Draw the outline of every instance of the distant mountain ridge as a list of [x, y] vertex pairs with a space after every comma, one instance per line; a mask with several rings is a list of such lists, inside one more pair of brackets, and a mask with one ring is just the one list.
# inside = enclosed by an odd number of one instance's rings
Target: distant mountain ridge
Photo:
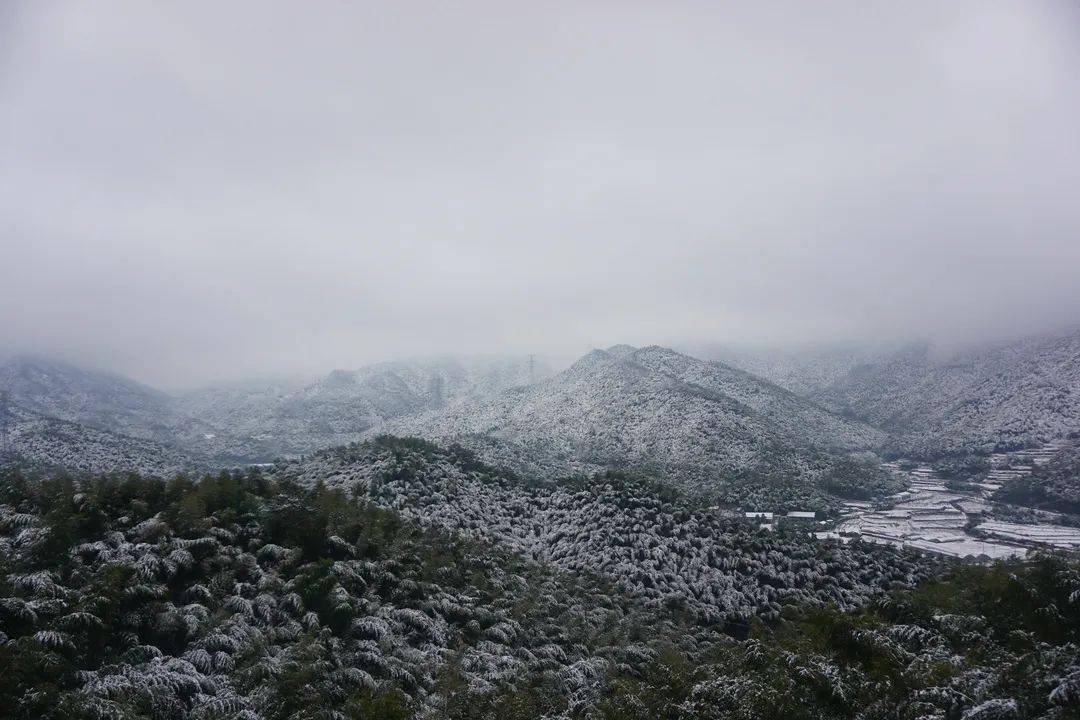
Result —
[[895, 452], [930, 457], [946, 453], [1034, 445], [1080, 433], [1080, 330], [945, 353], [926, 343], [886, 351], [871, 348], [801, 352], [796, 351], [727, 353], [730, 362], [797, 392], [837, 413], [879, 427], [891, 435], [890, 446]]
[[885, 348], [838, 345], [782, 347], [739, 347], [709, 345], [701, 347], [700, 353], [689, 353], [707, 359], [719, 361], [758, 376], [803, 396], [809, 396], [839, 380], [856, 367], [874, 362], [896, 351], [896, 348]]
[[[57, 458], [78, 456], [72, 447], [87, 447], [87, 457], [107, 457], [114, 454], [97, 446], [103, 444], [117, 449], [126, 443], [134, 445], [133, 454], [144, 459], [156, 452], [166, 459], [158, 468], [215, 467], [266, 461], [282, 456], [306, 454], [322, 448], [353, 442], [364, 432], [388, 419], [515, 387], [551, 373], [546, 363], [522, 357], [455, 358], [448, 357], [379, 363], [353, 371], [337, 370], [314, 382], [276, 381], [246, 383], [172, 395], [117, 375], [85, 369], [54, 360], [19, 355], [0, 363], [0, 391], [7, 392], [13, 407], [11, 424], [20, 423], [24, 450], [44, 463], [57, 464]], [[81, 441], [57, 447], [46, 437], [30, 443], [30, 427], [45, 433], [61, 428], [49, 420], [65, 423], [64, 437], [72, 439], [75, 426], [83, 429]], [[137, 466], [145, 471], [155, 464], [142, 461]], [[93, 449], [81, 442], [93, 437]], [[36, 424], [25, 425], [25, 419], [36, 418]], [[118, 462], [117, 467], [130, 467], [130, 463]]]
[[187, 413], [245, 434], [276, 447], [281, 454], [300, 454], [357, 440], [362, 433], [390, 419], [442, 407], [474, 397], [485, 397], [509, 388], [525, 386], [535, 378], [545, 377], [551, 372], [543, 361], [530, 363], [527, 358], [446, 357], [377, 363], [357, 370], [337, 370], [309, 385], [233, 397], [223, 401], [214, 389], [186, 394], [178, 402]]
[[1, 409], [0, 425], [3, 429], [3, 436], [0, 440], [0, 465], [10, 461], [18, 463], [29, 461], [36, 465], [63, 469], [98, 473], [113, 472], [134, 472], [165, 477], [196, 468], [196, 461], [190, 456], [175, 449], [147, 439], [123, 435], [41, 414], [8, 401]]
[[132, 435], [145, 434], [166, 423], [171, 413], [171, 399], [167, 394], [118, 375], [88, 370], [58, 361], [30, 356], [17, 356], [0, 365], [0, 389], [7, 391], [13, 399], [26, 409], [45, 415], [98, 427], [113, 432], [127, 432]]
[[20, 355], [0, 365], [0, 391], [6, 391], [14, 404], [43, 418], [52, 418], [75, 424], [116, 437], [145, 441], [165, 448], [168, 454], [187, 458], [186, 465], [211, 465], [241, 462], [270, 453], [269, 448], [253, 439], [180, 412], [172, 395], [114, 374], [84, 369], [63, 362]]
[[1007, 448], [1042, 443], [1080, 432], [1080, 330], [1069, 334], [1034, 338], [959, 353], [939, 359], [928, 346], [912, 348], [874, 362], [855, 367], [838, 380], [809, 396], [832, 410], [874, 424], [897, 436], [894, 444], [900, 450], [929, 455], [973, 449]]
[[683, 485], [714, 482], [719, 474], [782, 466], [795, 473], [806, 470], [807, 458], [820, 451], [848, 451], [873, 447], [884, 440], [884, 434], [865, 425], [840, 418], [789, 391], [721, 363], [702, 361], [659, 346], [643, 347], [617, 346], [590, 352], [566, 370], [534, 386], [386, 423], [376, 431], [462, 443], [489, 461], [540, 476], [592, 471], [605, 467], [630, 465], [648, 468]]
[[[21, 442], [48, 463], [80, 454], [72, 448], [85, 447], [88, 457], [119, 457], [128, 468], [122, 448], [129, 444], [140, 468], [153, 453], [166, 459], [160, 467], [222, 467], [300, 455], [388, 432], [468, 445], [487, 461], [539, 477], [631, 466], [671, 478], [685, 486], [709, 487], [722, 475], [766, 472], [796, 478], [821, 472], [823, 456], [867, 449], [917, 457], [1012, 448], [1080, 435], [1080, 332], [1012, 342], [943, 356], [922, 345], [885, 352], [855, 349], [804, 356], [788, 352], [758, 360], [744, 354], [730, 363], [702, 360], [661, 347], [616, 346], [590, 352], [556, 376], [544, 362], [531, 363], [527, 357], [445, 357], [378, 363], [355, 370], [337, 370], [316, 381], [266, 381], [169, 394], [113, 374], [85, 370], [57, 361], [20, 357], [0, 363], [0, 387], [18, 408]], [[56, 432], [63, 442], [30, 441], [34, 427], [38, 433]], [[761, 378], [745, 367], [761, 368], [771, 379]]]

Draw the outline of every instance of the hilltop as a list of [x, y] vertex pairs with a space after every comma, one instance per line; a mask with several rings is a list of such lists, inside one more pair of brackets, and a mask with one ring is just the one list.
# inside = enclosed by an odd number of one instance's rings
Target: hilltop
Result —
[[588, 353], [564, 371], [536, 385], [386, 423], [378, 432], [458, 442], [474, 450], [487, 460], [538, 477], [590, 472], [607, 467], [644, 468], [683, 487], [716, 485], [722, 476], [742, 472], [786, 471], [794, 475], [812, 475], [820, 471], [822, 453], [870, 449], [884, 440], [884, 434], [862, 423], [846, 420], [787, 390], [722, 363], [701, 361], [665, 348], [620, 346]]

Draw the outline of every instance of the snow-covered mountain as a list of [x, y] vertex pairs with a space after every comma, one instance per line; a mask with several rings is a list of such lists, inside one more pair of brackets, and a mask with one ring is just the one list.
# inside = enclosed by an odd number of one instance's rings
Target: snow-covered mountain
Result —
[[854, 368], [810, 396], [835, 412], [865, 421], [898, 436], [897, 449], [923, 454], [933, 454], [952, 450], [1015, 446], [1040, 443], [1080, 432], [1080, 331], [1069, 334], [1036, 338], [942, 356], [925, 346], [915, 347]]
[[[378, 363], [353, 371], [338, 370], [317, 381], [278, 380], [209, 388], [172, 395], [125, 378], [42, 358], [16, 357], [0, 364], [0, 388], [20, 412], [22, 446], [28, 459], [55, 465], [62, 456], [77, 461], [78, 447], [86, 448], [87, 462], [73, 462], [71, 467], [105, 469], [91, 458], [115, 456], [103, 446], [118, 450], [128, 443], [132, 456], [142, 458], [138, 467], [146, 471], [183, 466], [209, 468], [270, 460], [279, 456], [305, 454], [326, 447], [357, 441], [362, 433], [392, 418], [447, 406], [471, 398], [485, 397], [551, 375], [546, 363], [525, 357], [443, 358]], [[57, 449], [53, 431], [64, 436], [63, 452]], [[156, 465], [146, 459], [157, 451], [164, 460]], [[79, 442], [67, 442], [76, 435]]]
[[97, 473], [112, 472], [135, 472], [163, 477], [167, 477], [195, 467], [198, 462], [189, 455], [151, 440], [118, 434], [78, 423], [47, 416], [9, 402], [0, 408], [0, 466], [9, 461], [20, 462], [29, 461], [36, 465]]
[[264, 457], [273, 452], [266, 444], [228, 428], [184, 413], [171, 395], [118, 375], [90, 370], [57, 361], [31, 357], [15, 357], [0, 365], [0, 391], [7, 392], [11, 402], [40, 417], [60, 420], [83, 427], [87, 433], [102, 432], [115, 439], [112, 444], [135, 440], [151, 443], [148, 447], [161, 446], [174, 456], [188, 458], [187, 464], [208, 466], [243, 462]]
[[384, 424], [375, 432], [417, 436], [465, 444], [489, 461], [541, 476], [593, 471], [605, 467], [634, 466], [648, 469], [688, 487], [713, 484], [723, 474], [762, 468], [784, 467], [794, 475], [809, 469], [807, 463], [817, 451], [846, 451], [873, 447], [885, 439], [881, 432], [860, 423], [845, 420], [782, 388], [721, 363], [703, 361], [660, 347], [619, 346], [590, 352], [565, 371], [531, 387], [507, 390], [494, 398], [466, 402]]
[[900, 453], [933, 456], [948, 452], [1039, 444], [1080, 431], [1080, 331], [947, 352], [926, 343], [895, 348], [867, 347], [780, 348], [733, 349], [716, 346], [702, 348], [704, 354], [753, 373], [815, 401], [838, 414], [878, 427], [891, 435], [890, 447]]
[[715, 360], [746, 371], [800, 395], [809, 396], [829, 386], [842, 378], [854, 368], [864, 364], [876, 362], [889, 355], [897, 349], [846, 345], [797, 346], [730, 346], [713, 344], [700, 346], [688, 354], [706, 359]]
[[44, 415], [136, 437], [152, 437], [162, 434], [172, 423], [173, 410], [170, 395], [118, 375], [88, 370], [54, 360], [23, 356], [12, 358], [0, 365], [0, 389], [8, 392], [12, 400], [27, 409]]
[[490, 397], [506, 389], [522, 387], [551, 374], [546, 362], [525, 357], [440, 357], [436, 358], [378, 363], [356, 370], [336, 370], [316, 382], [300, 386], [279, 384], [250, 387], [246, 390], [210, 388], [181, 395], [177, 406], [186, 414], [249, 436], [274, 448], [278, 454], [303, 454], [322, 448], [356, 441], [362, 433], [391, 419], [449, 406], [470, 399]]
[[166, 465], [217, 467], [302, 454], [380, 434], [414, 435], [467, 445], [491, 462], [541, 477], [627, 466], [643, 468], [687, 486], [708, 488], [730, 473], [782, 472], [786, 477], [816, 476], [822, 466], [820, 454], [883, 447], [901, 454], [931, 456], [950, 451], [1035, 444], [1080, 432], [1080, 333], [1023, 341], [944, 356], [923, 345], [890, 352], [849, 350], [798, 356], [795, 352], [756, 360], [744, 353], [735, 361], [769, 375], [777, 384], [723, 362], [701, 360], [664, 348], [619, 346], [591, 352], [559, 375], [527, 358], [440, 358], [379, 363], [356, 370], [337, 370], [316, 381], [273, 381], [169, 394], [121, 377], [36, 358], [15, 358], [0, 365], [0, 387], [24, 413], [74, 424], [107, 436], [109, 445], [138, 441], [149, 444], [132, 450], [138, 456], [157, 446], [171, 456]]

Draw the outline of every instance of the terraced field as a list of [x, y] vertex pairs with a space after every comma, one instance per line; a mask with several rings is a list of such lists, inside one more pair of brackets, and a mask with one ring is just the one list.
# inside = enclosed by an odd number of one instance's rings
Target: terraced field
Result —
[[990, 520], [985, 517], [994, 508], [990, 497], [1006, 481], [1031, 474], [1033, 467], [1047, 463], [1062, 447], [1057, 442], [1039, 448], [992, 455], [986, 479], [963, 491], [947, 488], [945, 479], [925, 464], [904, 471], [905, 462], [897, 461], [883, 464], [889, 472], [905, 477], [910, 483], [910, 488], [891, 497], [888, 506], [883, 508], [860, 502], [846, 503], [848, 512], [833, 530], [816, 533], [821, 538], [848, 541], [856, 537], [868, 542], [911, 548], [952, 557], [998, 559], [1025, 557], [1030, 549], [1041, 546], [1064, 548], [1080, 548], [1080, 529], [1056, 524], [1023, 524]]

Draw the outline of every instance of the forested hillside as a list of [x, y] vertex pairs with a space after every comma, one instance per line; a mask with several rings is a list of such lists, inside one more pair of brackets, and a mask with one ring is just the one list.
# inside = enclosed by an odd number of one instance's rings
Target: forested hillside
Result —
[[417, 521], [469, 537], [478, 538], [568, 571], [602, 575], [614, 581], [623, 591], [655, 607], [679, 607], [699, 622], [743, 624], [754, 615], [775, 617], [784, 602], [833, 603], [848, 609], [860, 607], [893, 582], [916, 583], [926, 564], [899, 557], [892, 550], [858, 546], [826, 547], [799, 535], [773, 537], [759, 533], [720, 510], [648, 479], [611, 472], [544, 483], [529, 483], [480, 463], [470, 451], [456, 446], [445, 450], [424, 441], [384, 437], [372, 442], [326, 451], [306, 460], [277, 467], [273, 477], [310, 487], [320, 483], [358, 493]]
[[88, 472], [132, 471], [160, 476], [167, 476], [195, 467], [196, 461], [190, 456], [151, 440], [126, 436], [40, 414], [8, 402], [5, 407], [0, 407], [0, 427], [3, 431], [0, 441], [0, 468], [9, 463], [24, 464]]
[[1080, 565], [1050, 556], [1025, 566], [959, 569], [888, 550], [813, 544], [794, 536], [759, 534], [712, 516], [685, 497], [616, 477], [536, 489], [486, 467], [461, 450], [387, 439], [365, 447], [338, 451], [317, 464], [162, 482], [131, 475], [41, 478], [5, 473], [0, 491], [0, 706], [13, 718], [502, 718], [991, 718], [1008, 717], [1064, 720], [1080, 708]]

